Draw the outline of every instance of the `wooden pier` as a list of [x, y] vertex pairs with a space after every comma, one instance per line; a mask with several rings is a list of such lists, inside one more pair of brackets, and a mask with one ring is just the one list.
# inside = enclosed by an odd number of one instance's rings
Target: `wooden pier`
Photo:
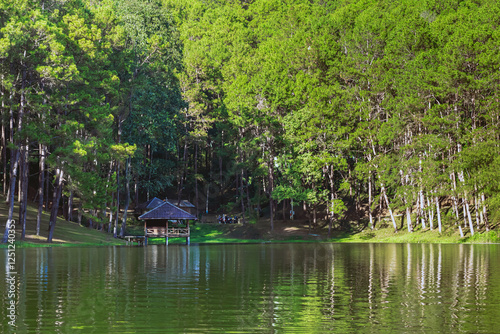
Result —
[[135, 236], [129, 235], [131, 236], [124, 236], [125, 241], [127, 246], [130, 245], [134, 245], [134, 242], [138, 244], [136, 245], [144, 245], [145, 243], [145, 236]]

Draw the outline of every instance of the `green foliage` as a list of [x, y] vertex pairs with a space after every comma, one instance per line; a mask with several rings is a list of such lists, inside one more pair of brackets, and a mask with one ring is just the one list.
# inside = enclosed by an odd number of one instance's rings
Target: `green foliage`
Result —
[[[11, 151], [26, 139], [49, 147], [48, 164], [51, 170], [62, 167], [68, 176], [64, 183], [92, 209], [102, 209], [114, 191], [126, 189], [123, 182], [136, 182], [140, 196], [181, 192], [191, 199], [206, 191], [211, 203], [249, 210], [266, 205], [286, 205], [287, 201], [305, 202], [310, 208], [328, 209], [330, 219], [346, 218], [345, 214], [365, 215], [370, 210], [410, 211], [419, 216], [417, 204], [436, 221], [436, 199], [444, 206], [443, 223], [453, 227], [467, 203], [483, 225], [496, 223], [500, 206], [499, 39], [500, 10], [494, 1], [428, 2], [412, 1], [341, 1], [331, 2], [296, 0], [288, 2], [257, 0], [251, 2], [154, 0], [42, 2], [23, 0], [12, 6], [5, 2], [0, 3], [0, 55], [2, 115], [21, 115], [21, 105], [26, 106], [22, 127], [13, 124], [14, 142], [7, 145]], [[132, 162], [124, 178], [124, 161], [130, 157]]]

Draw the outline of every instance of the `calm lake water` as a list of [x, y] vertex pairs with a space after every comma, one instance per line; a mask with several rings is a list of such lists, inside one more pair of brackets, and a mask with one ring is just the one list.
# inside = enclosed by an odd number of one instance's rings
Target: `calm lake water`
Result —
[[[362, 332], [495, 333], [500, 331], [500, 245], [338, 244], [260, 244], [252, 245], [168, 246], [90, 248], [16, 249], [16, 289], [17, 333], [222, 333], [226, 332], [273, 333], [345, 333]], [[9, 285], [5, 280], [0, 285], [2, 304], [0, 333], [14, 332], [8, 323]], [[0, 250], [2, 276], [8, 275], [7, 250]]]

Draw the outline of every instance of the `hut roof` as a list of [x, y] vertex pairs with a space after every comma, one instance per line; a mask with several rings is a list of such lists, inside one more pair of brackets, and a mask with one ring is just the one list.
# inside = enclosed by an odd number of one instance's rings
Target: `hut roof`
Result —
[[178, 200], [170, 199], [172, 200], [166, 199], [166, 202], [168, 202], [176, 206], [180, 207], [191, 208], [195, 208], [195, 206], [193, 204], [186, 200], [182, 200], [179, 202], [179, 206], [178, 204], [177, 206]]
[[163, 203], [150, 211], [144, 214], [139, 217], [140, 220], [147, 220], [158, 219], [175, 220], [183, 219], [190, 220], [196, 220], [197, 218], [189, 213], [179, 208], [168, 202], [163, 202]]
[[165, 202], [156, 197], [154, 197], [154, 198], [150, 200], [139, 205], [138, 208], [143, 210], [147, 209], [151, 209], [155, 208], [164, 203]]

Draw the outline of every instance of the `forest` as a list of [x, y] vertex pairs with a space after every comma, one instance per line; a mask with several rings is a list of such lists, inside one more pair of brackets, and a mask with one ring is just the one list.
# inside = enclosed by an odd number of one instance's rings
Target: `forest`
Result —
[[[348, 230], [354, 220], [365, 220], [368, 228], [376, 228], [377, 216], [387, 215], [395, 231], [401, 228], [396, 215], [403, 217], [407, 230], [452, 228], [471, 235], [488, 230], [500, 220], [500, 6], [494, 0], [349, 0], [188, 0], [1, 0], [0, 5], [0, 78], [1, 120], [0, 188], [10, 208], [3, 238], [7, 241], [9, 221], [16, 217], [24, 239], [27, 202], [35, 202], [38, 208], [37, 231], [48, 228], [51, 243], [57, 216], [123, 237], [130, 209], [151, 198], [188, 199], [198, 207], [198, 214], [239, 212], [245, 224], [266, 214], [272, 231], [276, 219], [289, 220], [292, 212], [307, 218], [312, 226]], [[51, 211], [50, 226], [40, 226], [44, 209]], [[14, 203], [19, 202], [19, 213], [14, 213]]]

